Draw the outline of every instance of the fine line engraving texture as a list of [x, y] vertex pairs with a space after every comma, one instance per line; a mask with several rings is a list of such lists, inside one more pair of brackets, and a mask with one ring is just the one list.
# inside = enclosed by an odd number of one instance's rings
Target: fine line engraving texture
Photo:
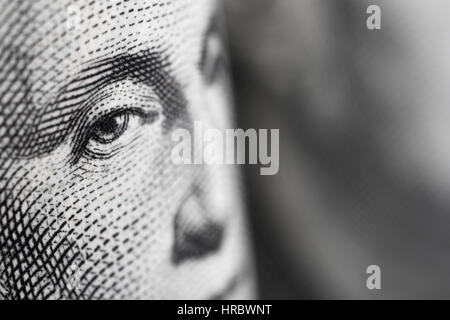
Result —
[[233, 167], [177, 166], [170, 162], [170, 131], [178, 127], [190, 128], [195, 119], [221, 128], [232, 125], [224, 50], [209, 50], [211, 39], [220, 39], [220, 18], [214, 1], [201, 0], [103, 1], [14, 1], [0, 0], [0, 299], [135, 299], [251, 297], [253, 292], [238, 175]]

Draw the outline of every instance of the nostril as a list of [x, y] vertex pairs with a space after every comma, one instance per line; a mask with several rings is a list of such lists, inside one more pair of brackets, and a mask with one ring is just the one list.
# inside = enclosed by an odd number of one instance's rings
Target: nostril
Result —
[[205, 212], [204, 208], [200, 205], [199, 200], [196, 196], [191, 196], [182, 204], [174, 220], [174, 232], [175, 238], [172, 253], [172, 262], [177, 265], [182, 263], [190, 259], [196, 259], [204, 257], [217, 251], [221, 245], [225, 229], [223, 223], [214, 220]]

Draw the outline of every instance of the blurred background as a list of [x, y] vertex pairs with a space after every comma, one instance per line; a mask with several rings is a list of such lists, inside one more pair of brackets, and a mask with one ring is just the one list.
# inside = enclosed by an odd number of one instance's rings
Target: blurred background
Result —
[[[227, 20], [229, 46], [239, 128], [280, 128], [280, 172], [274, 176], [260, 176], [258, 165], [244, 168], [261, 298], [287, 298], [294, 299], [339, 298], [371, 299], [388, 298], [450, 298], [450, 31], [447, 13], [450, 9], [450, 2], [443, 0], [224, 0]], [[377, 264], [381, 269], [381, 290], [368, 290], [366, 286], [366, 267]], [[366, 25], [368, 5], [378, 5], [381, 9], [381, 30], [369, 30]]]

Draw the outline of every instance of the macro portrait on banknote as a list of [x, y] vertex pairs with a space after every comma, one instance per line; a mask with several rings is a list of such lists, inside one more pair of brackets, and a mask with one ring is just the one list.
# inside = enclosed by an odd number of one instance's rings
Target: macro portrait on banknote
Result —
[[177, 300], [167, 312], [180, 318], [198, 317], [217, 318], [233, 315], [267, 317], [284, 309], [271, 300], [388, 299], [450, 299], [450, 216], [450, 125], [450, 35], [448, 25], [449, 0], [0, 0], [0, 300]]

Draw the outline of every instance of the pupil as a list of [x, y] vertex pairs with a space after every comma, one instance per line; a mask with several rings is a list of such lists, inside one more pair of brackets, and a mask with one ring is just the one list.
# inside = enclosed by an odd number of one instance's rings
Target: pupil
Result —
[[113, 134], [118, 130], [119, 126], [118, 122], [115, 116], [110, 118], [108, 118], [102, 121], [98, 124], [97, 130], [100, 135], [109, 135]]

